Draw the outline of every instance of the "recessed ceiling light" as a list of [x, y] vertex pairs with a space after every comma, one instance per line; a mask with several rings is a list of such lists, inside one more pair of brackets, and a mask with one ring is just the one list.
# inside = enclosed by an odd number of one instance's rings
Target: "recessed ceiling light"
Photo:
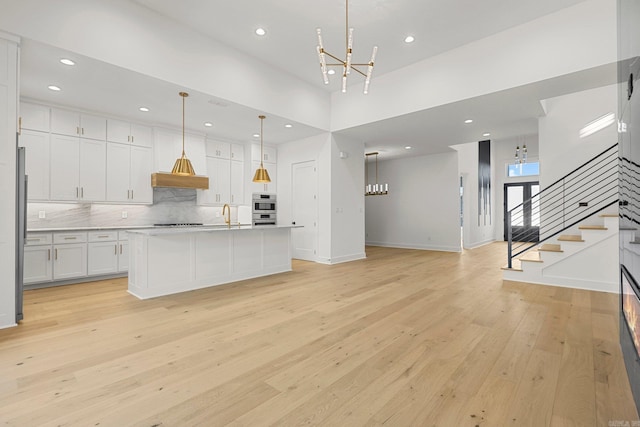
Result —
[[487, 137], [491, 135], [491, 134], [487, 132], [488, 133], [484, 133], [483, 136], [483, 137]]
[[60, 58], [60, 62], [65, 65], [71, 66], [75, 65], [75, 62], [73, 60], [66, 58], [62, 58], [61, 60]]
[[145, 107], [140, 107], [139, 110], [143, 112], [148, 112], [150, 111], [149, 108]]
[[204, 125], [206, 127], [211, 127], [214, 125], [210, 122], [205, 122]]
[[266, 30], [263, 28], [260, 27], [255, 30], [255, 33], [260, 36], [264, 36], [266, 34]]
[[330, 69], [326, 72], [330, 75], [334, 75], [335, 74], [335, 70], [334, 69]]
[[464, 121], [465, 124], [469, 124], [473, 122], [473, 121], [472, 119], [468, 119]]
[[407, 150], [409, 150], [413, 148], [410, 146], [407, 146], [403, 147]]
[[261, 136], [258, 134], [253, 134], [254, 139], [255, 138], [259, 138]]
[[49, 85], [48, 88], [49, 89], [53, 91], [61, 91], [61, 88], [57, 86], [53, 85]]
[[294, 126], [290, 124], [285, 124], [285, 128], [291, 128]]
[[415, 41], [415, 38], [413, 36], [409, 35], [410, 36], [405, 37], [404, 42], [407, 43], [411, 43]]

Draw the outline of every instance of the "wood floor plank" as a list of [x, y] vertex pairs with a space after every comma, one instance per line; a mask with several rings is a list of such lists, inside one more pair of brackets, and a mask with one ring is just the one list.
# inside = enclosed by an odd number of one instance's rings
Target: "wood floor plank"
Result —
[[143, 301], [128, 294], [126, 279], [114, 279], [25, 292], [25, 318], [17, 328], [0, 330], [0, 426], [233, 426], [292, 425], [360, 426], [375, 425], [408, 426], [498, 426], [603, 425], [616, 420], [638, 421], [618, 342], [618, 295], [504, 281], [499, 268], [506, 260], [506, 246], [501, 242], [458, 253], [367, 247], [367, 259], [330, 266], [294, 260], [292, 272]]

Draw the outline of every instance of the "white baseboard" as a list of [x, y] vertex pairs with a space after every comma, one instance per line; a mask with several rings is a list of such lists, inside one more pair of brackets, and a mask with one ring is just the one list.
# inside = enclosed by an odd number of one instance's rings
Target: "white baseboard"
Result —
[[474, 249], [493, 243], [497, 240], [495, 239], [488, 239], [488, 240], [477, 242], [472, 243], [467, 247], [464, 249]]
[[462, 252], [460, 247], [445, 246], [435, 245], [421, 245], [402, 243], [378, 242], [370, 241], [365, 243], [365, 245], [370, 246], [375, 246], [384, 247], [405, 249], [428, 250], [438, 251], [453, 252]]

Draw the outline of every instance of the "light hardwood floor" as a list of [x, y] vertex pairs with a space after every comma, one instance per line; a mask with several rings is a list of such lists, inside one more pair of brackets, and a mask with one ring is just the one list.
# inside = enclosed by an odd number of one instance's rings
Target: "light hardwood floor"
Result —
[[315, 424], [333, 426], [608, 426], [610, 422], [633, 422], [638, 420], [618, 343], [617, 295], [502, 281], [500, 267], [504, 262], [505, 246], [498, 243], [459, 254], [369, 247], [366, 260], [331, 266], [295, 261], [294, 272], [141, 302], [126, 292], [126, 279], [28, 291], [25, 296], [25, 320], [19, 327], [0, 331], [0, 425], [23, 426], [246, 426]]

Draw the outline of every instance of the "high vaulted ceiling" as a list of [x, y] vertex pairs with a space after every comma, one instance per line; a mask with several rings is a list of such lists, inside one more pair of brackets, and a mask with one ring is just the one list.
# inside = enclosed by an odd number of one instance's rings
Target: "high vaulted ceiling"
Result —
[[[21, 88], [23, 97], [174, 127], [181, 126], [179, 90], [188, 90], [192, 95], [187, 102], [187, 129], [229, 140], [250, 142], [259, 125], [257, 114], [266, 113], [265, 142], [274, 144], [298, 140], [324, 132], [319, 129], [218, 98], [213, 94], [205, 94], [26, 39], [22, 45], [22, 65]], [[320, 89], [332, 92], [339, 91], [339, 79], [333, 78], [330, 85], [323, 85], [316, 50], [316, 27], [322, 28], [325, 49], [340, 57], [345, 49], [345, 0], [306, 2], [292, 0], [181, 0], [129, 0], [267, 64], [271, 70], [300, 79]], [[450, 1], [386, 0], [349, 0], [349, 25], [354, 28], [354, 62], [368, 62], [373, 45], [379, 46], [371, 88], [373, 93], [378, 77], [450, 50], [528, 22], [586, 0], [542, 0], [523, 2], [503, 0], [454, 0]], [[449, 146], [479, 140], [483, 132], [491, 132], [491, 139], [504, 139], [537, 133], [537, 118], [544, 113], [538, 100], [612, 83], [615, 77], [614, 66], [610, 65], [532, 84], [341, 130], [340, 134], [364, 141], [368, 150], [378, 150], [390, 157], [445, 152]], [[56, 62], [61, 56], [70, 56], [79, 64], [72, 70]], [[361, 76], [351, 75], [349, 90], [361, 92]], [[56, 93], [47, 90], [45, 86], [59, 82], [66, 88]], [[482, 122], [467, 126], [461, 122], [464, 117], [482, 118]], [[153, 111], [144, 114], [137, 111], [137, 107], [147, 103]], [[261, 37], [254, 34], [257, 27], [266, 29], [266, 35]], [[403, 41], [408, 34], [416, 38], [410, 45]], [[204, 121], [213, 121], [214, 127], [203, 129]], [[408, 145], [414, 148], [409, 152], [403, 148]]]

